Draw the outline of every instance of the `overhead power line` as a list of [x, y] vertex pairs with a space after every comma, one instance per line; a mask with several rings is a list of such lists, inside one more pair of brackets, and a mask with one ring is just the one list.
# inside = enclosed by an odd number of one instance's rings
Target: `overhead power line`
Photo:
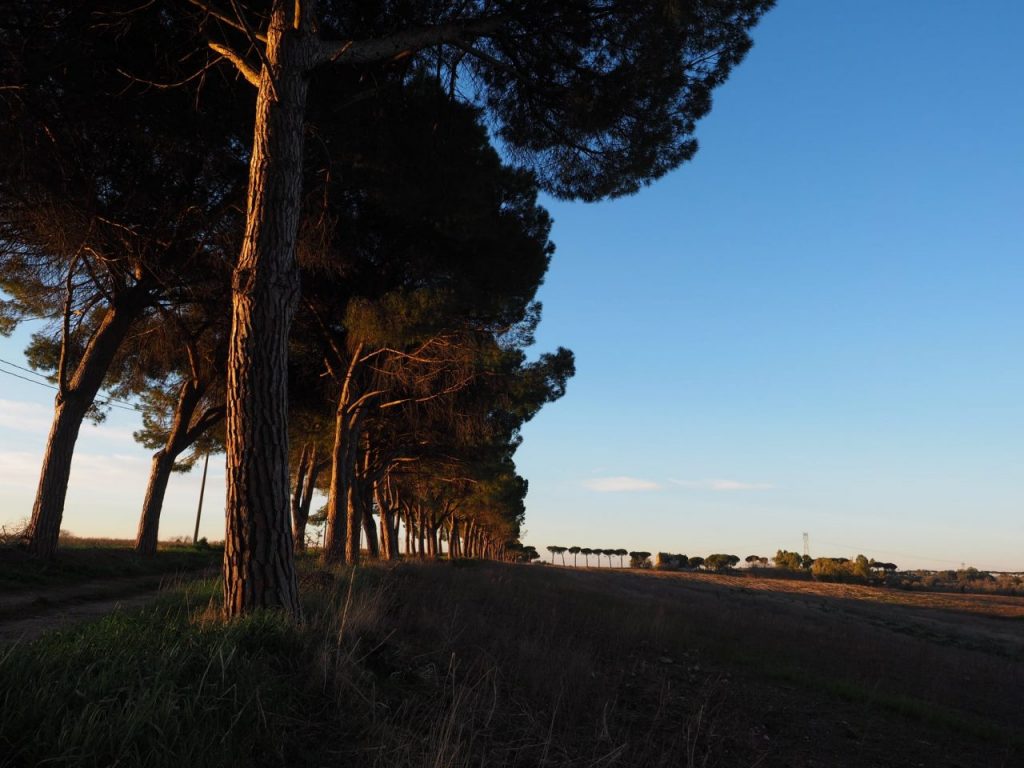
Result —
[[[110, 397], [101, 395], [100, 405], [108, 405], [113, 408], [135, 412], [141, 410], [133, 404]], [[41, 381], [37, 379], [32, 379], [17, 373], [0, 368], [0, 372], [27, 382], [42, 386], [52, 390], [58, 390], [58, 387], [47, 381]], [[41, 378], [46, 378], [32, 370], [0, 358], [0, 363], [25, 371]]]

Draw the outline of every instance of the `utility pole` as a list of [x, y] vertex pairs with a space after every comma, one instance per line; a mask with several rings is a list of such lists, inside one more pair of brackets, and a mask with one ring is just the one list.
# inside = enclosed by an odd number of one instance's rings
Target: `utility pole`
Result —
[[207, 475], [209, 452], [207, 452], [204, 459], [204, 466], [201, 483], [201, 488], [199, 497], [193, 541], [193, 545], [197, 544], [203, 501], [205, 490], [205, 486]]

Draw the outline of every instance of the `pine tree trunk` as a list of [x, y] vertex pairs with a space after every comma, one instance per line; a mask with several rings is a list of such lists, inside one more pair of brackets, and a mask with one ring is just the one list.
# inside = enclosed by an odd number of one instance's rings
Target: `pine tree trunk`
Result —
[[175, 460], [190, 444], [188, 433], [195, 411], [201, 401], [204, 388], [197, 380], [190, 380], [183, 383], [179, 393], [172, 426], [164, 446], [153, 455], [150, 475], [136, 537], [135, 550], [139, 555], [152, 556], [157, 552], [159, 523], [166, 491]]
[[38, 487], [27, 534], [29, 552], [39, 557], [50, 560], [56, 553], [74, 450], [83, 419], [94, 401], [115, 355], [133, 322], [146, 308], [149, 286], [140, 281], [110, 307], [88, 344], [65, 391], [56, 397], [54, 415], [43, 459]]
[[155, 453], [152, 459], [150, 476], [136, 537], [135, 552], [146, 557], [154, 555], [157, 549], [160, 514], [166, 490], [175, 459], [162, 449]]
[[441, 547], [439, 535], [439, 531], [440, 525], [433, 522], [429, 528], [429, 547], [431, 551], [431, 555], [433, 559], [438, 559], [441, 554]]
[[358, 502], [356, 484], [350, 482], [346, 491], [346, 523], [345, 562], [349, 564], [357, 564], [360, 558], [362, 515], [362, 507]]
[[224, 611], [229, 618], [260, 608], [278, 608], [297, 618], [300, 613], [289, 510], [287, 407], [287, 343], [292, 319], [299, 297], [299, 282], [294, 250], [300, 210], [304, 121], [308, 83], [306, 72], [313, 55], [309, 40], [291, 28], [287, 2], [275, 2], [268, 27], [265, 60], [260, 76], [250, 168], [245, 239], [233, 277], [233, 311], [227, 375], [227, 484], [224, 577]]
[[450, 558], [454, 559], [462, 557], [462, 552], [459, 529], [458, 518], [453, 514], [451, 517], [451, 523], [449, 533], [449, 554]]
[[353, 506], [354, 485], [357, 481], [358, 444], [364, 412], [358, 408], [354, 414], [349, 411], [349, 387], [347, 382], [340, 394], [335, 416], [335, 430], [331, 461], [331, 479], [328, 492], [327, 533], [323, 553], [324, 563], [353, 562], [358, 561], [360, 521]]
[[56, 405], [54, 416], [46, 447], [36, 499], [28, 532], [29, 551], [40, 558], [51, 559], [56, 553], [74, 449], [82, 422], [92, 398], [87, 400], [76, 393]]
[[356, 413], [349, 426], [349, 437], [347, 443], [346, 470], [347, 485], [345, 489], [346, 507], [346, 525], [345, 562], [349, 564], [357, 564], [360, 558], [361, 540], [361, 531], [363, 519], [362, 486], [359, 463], [360, 449], [360, 439], [363, 417], [363, 412], [360, 408]]
[[304, 482], [302, 495], [299, 505], [297, 517], [292, 521], [296, 528], [294, 533], [296, 552], [306, 552], [306, 530], [309, 518], [313, 493], [316, 487], [316, 483], [320, 472], [324, 467], [324, 463], [315, 461], [317, 453], [314, 447], [307, 468], [307, 475]]
[[363, 525], [363, 531], [366, 536], [368, 556], [374, 560], [380, 559], [381, 554], [380, 545], [373, 516], [368, 506], [364, 503], [361, 517]]
[[348, 445], [349, 437], [347, 392], [343, 391], [336, 409], [334, 438], [331, 457], [331, 477], [328, 492], [328, 503], [326, 525], [326, 533], [323, 551], [323, 559], [325, 563], [337, 563], [343, 560], [346, 547], [346, 518], [347, 490], [349, 483], [347, 479], [349, 450]]
[[392, 508], [387, 498], [387, 494], [382, 490], [380, 484], [376, 483], [374, 491], [380, 514], [381, 540], [381, 546], [383, 557], [391, 561], [398, 560], [400, 555], [397, 525], [397, 514]]
[[305, 533], [306, 521], [301, 520], [301, 511], [306, 479], [308, 471], [308, 465], [312, 459], [311, 455], [311, 444], [307, 442], [303, 444], [302, 450], [296, 470], [295, 483], [291, 496], [291, 518], [294, 549], [297, 554], [305, 551]]
[[427, 545], [427, 554], [430, 559], [437, 559], [438, 554], [437, 551], [437, 542], [432, 530], [429, 530], [426, 541]]
[[424, 559], [426, 555], [425, 546], [425, 514], [421, 509], [418, 515], [417, 525], [418, 547], [418, 554], [420, 559]]

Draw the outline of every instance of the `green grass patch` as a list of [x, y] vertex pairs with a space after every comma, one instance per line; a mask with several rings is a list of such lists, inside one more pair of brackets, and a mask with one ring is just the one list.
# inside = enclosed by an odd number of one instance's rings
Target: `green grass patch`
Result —
[[5, 650], [0, 665], [0, 765], [149, 766], [318, 765], [337, 745], [323, 738], [326, 729], [334, 733], [330, 703], [324, 699], [322, 681], [311, 679], [303, 632], [274, 613], [259, 613], [230, 625], [199, 619], [218, 586], [212, 582], [164, 598], [152, 607], [133, 613], [116, 613], [100, 621]]

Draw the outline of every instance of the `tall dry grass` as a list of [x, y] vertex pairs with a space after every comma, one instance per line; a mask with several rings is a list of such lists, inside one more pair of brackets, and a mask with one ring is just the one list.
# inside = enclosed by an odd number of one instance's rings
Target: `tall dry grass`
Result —
[[[662, 590], [660, 577], [478, 563], [416, 564], [322, 571], [308, 560], [303, 565], [304, 622], [296, 627], [267, 612], [224, 626], [219, 617], [218, 584], [210, 582], [167, 595], [156, 606], [5, 650], [0, 658], [0, 766], [34, 765], [257, 766], [339, 765], [372, 768], [449, 768], [534, 766], [603, 767], [766, 766], [900, 764], [901, 758], [955, 755], [962, 765], [1014, 765], [1020, 754], [1005, 726], [1021, 713], [980, 719], [996, 702], [977, 707], [969, 699], [984, 688], [961, 681], [963, 708], [950, 707], [943, 691], [921, 690], [930, 667], [943, 670], [963, 649], [950, 649], [950, 659], [933, 654], [916, 666], [908, 661], [921, 640], [853, 625], [840, 611], [814, 621], [741, 593]], [[930, 747], [900, 745], [908, 729], [929, 739]], [[1004, 677], [1021, 669], [1004, 661]], [[881, 678], [903, 665], [903, 677]]]

